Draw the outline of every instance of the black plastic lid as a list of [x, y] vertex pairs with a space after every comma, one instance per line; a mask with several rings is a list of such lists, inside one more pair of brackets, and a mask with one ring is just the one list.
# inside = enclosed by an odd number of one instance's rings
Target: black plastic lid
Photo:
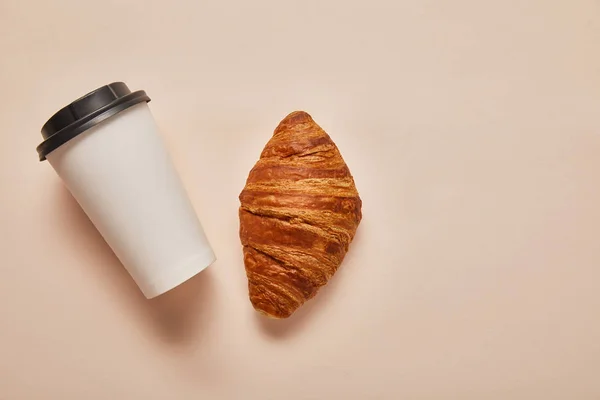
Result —
[[138, 103], [151, 101], [144, 90], [132, 92], [124, 82], [115, 82], [99, 88], [83, 96], [56, 112], [44, 125], [41, 130], [44, 140], [37, 148], [40, 161], [44, 161], [49, 153], [85, 131], [114, 115]]

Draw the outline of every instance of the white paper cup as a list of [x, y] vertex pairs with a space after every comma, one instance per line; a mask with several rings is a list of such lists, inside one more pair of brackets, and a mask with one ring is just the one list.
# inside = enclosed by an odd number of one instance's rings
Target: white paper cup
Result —
[[162, 140], [147, 103], [149, 99], [143, 91], [131, 93], [124, 83], [114, 83], [98, 89], [77, 100], [61, 110], [47, 122], [42, 131], [45, 141], [37, 148], [41, 160], [47, 159], [147, 298], [155, 297], [186, 281], [214, 262], [216, 258]]

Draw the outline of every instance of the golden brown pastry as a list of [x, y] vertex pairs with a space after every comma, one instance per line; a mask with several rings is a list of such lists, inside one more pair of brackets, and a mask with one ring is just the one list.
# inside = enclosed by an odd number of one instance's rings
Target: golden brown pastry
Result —
[[262, 152], [259, 160], [250, 172], [245, 187], [239, 197], [241, 204], [239, 211], [240, 225], [240, 236], [243, 247], [245, 267], [248, 279], [250, 300], [257, 311], [274, 318], [287, 318], [304, 303], [316, 295], [317, 291], [331, 279], [342, 262], [362, 218], [361, 209], [362, 204], [352, 176], [338, 149], [327, 133], [313, 121], [310, 115], [301, 110], [290, 114], [282, 120]]

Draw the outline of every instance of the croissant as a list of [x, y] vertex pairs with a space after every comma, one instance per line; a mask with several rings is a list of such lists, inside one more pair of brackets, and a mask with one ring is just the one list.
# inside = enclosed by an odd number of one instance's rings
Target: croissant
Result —
[[260, 158], [250, 172], [244, 188], [239, 197], [240, 238], [242, 243], [250, 300], [256, 310], [264, 315], [275, 318], [287, 318], [308, 300], [314, 297], [320, 288], [332, 278], [342, 262], [354, 237], [362, 216], [361, 210], [362, 204], [352, 176], [337, 147], [326, 132], [306, 112], [296, 111], [285, 117], [279, 124], [262, 152]]

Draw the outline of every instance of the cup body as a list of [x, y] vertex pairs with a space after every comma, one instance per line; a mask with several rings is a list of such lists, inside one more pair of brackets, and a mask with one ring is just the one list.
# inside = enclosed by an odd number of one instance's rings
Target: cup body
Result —
[[94, 126], [47, 154], [46, 158], [132, 277], [147, 298], [153, 298], [179, 285], [212, 264], [216, 258], [164, 144], [148, 105], [144, 101], [118, 113]]

